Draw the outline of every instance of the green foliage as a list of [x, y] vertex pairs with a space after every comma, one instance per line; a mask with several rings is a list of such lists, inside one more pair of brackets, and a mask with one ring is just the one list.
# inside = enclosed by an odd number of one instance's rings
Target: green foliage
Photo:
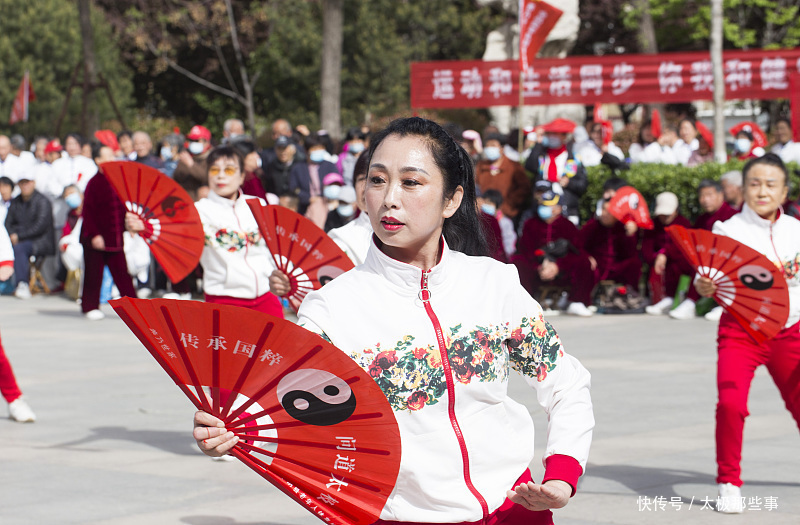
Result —
[[[722, 174], [734, 170], [741, 170], [744, 163], [735, 159], [724, 164], [707, 163], [694, 167], [689, 167], [658, 164], [632, 164], [630, 170], [619, 174], [640, 192], [653, 210], [656, 195], [662, 192], [669, 191], [675, 193], [679, 198], [681, 214], [692, 220], [701, 213], [697, 198], [697, 187], [703, 179], [719, 180]], [[612, 176], [607, 166], [587, 167], [589, 185], [581, 200], [581, 217], [584, 222], [594, 215], [597, 200], [602, 197], [602, 187], [604, 182]], [[795, 165], [790, 165], [790, 197], [796, 200], [800, 186], [800, 173]]]
[[[82, 55], [82, 43], [78, 21], [78, 11], [75, 2], [59, 0], [40, 0], [36, 2], [19, 2], [11, 0], [0, 0], [0, 64], [0, 76], [5, 81], [0, 87], [0, 133], [22, 133], [29, 137], [39, 134], [47, 135], [54, 133], [55, 123], [61, 111], [72, 74]], [[132, 103], [132, 73], [121, 61], [117, 47], [101, 12], [92, 9], [96, 58], [98, 69], [109, 82], [116, 103], [127, 119]], [[36, 100], [29, 104], [29, 122], [8, 127], [8, 116], [25, 70], [29, 70]], [[67, 114], [61, 128], [62, 134], [80, 129], [82, 88], [73, 89]], [[97, 90], [95, 94], [95, 104], [93, 110], [97, 112], [101, 123], [116, 118], [104, 90]]]

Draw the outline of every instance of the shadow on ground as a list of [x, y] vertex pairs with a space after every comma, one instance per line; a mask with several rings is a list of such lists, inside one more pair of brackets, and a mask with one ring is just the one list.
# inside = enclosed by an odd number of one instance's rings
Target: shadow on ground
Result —
[[200, 453], [195, 446], [191, 433], [180, 431], [130, 430], [124, 427], [112, 426], [108, 427], [97, 427], [90, 429], [90, 434], [82, 438], [68, 442], [53, 445], [46, 448], [59, 448], [86, 451], [101, 451], [106, 449], [96, 447], [86, 446], [105, 440], [126, 441], [145, 444], [172, 454], [183, 455], [196, 455]]

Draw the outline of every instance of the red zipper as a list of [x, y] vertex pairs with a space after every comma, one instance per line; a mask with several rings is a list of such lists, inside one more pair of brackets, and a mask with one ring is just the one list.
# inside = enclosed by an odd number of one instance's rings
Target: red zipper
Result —
[[440, 323], [430, 304], [430, 292], [428, 288], [428, 278], [430, 270], [422, 272], [420, 295], [427, 313], [434, 327], [443, 367], [448, 394], [448, 415], [461, 450], [464, 480], [469, 490], [478, 501], [481, 507], [484, 521], [489, 517], [488, 505], [485, 499], [476, 488], [471, 480], [468, 450], [459, 424], [455, 414], [455, 386], [451, 367]]
[[773, 224], [770, 224], [769, 228], [770, 230], [770, 241], [773, 248], [773, 251], [777, 257], [777, 261], [784, 276], [786, 276], [786, 271], [781, 258], [780, 257], [774, 244], [773, 233]]

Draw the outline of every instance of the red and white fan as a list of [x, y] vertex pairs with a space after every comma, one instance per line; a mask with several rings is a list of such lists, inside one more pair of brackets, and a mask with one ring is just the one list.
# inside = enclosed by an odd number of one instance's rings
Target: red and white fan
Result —
[[290, 322], [247, 309], [199, 302], [168, 300], [145, 300], [125, 298], [110, 302], [117, 313], [199, 411], [203, 410], [219, 418], [241, 439], [230, 453], [323, 521], [336, 524], [367, 525], [376, 521], [396, 482], [401, 454], [399, 429], [388, 400], [373, 379], [348, 356], [321, 337]]
[[621, 222], [634, 221], [638, 227], [645, 229], [654, 229], [654, 224], [651, 218], [647, 204], [643, 196], [634, 188], [630, 186], [625, 186], [618, 190], [609, 202], [609, 213]]
[[706, 230], [685, 228], [680, 226], [670, 226], [665, 229], [699, 275], [713, 280], [718, 288], [713, 298], [759, 343], [775, 336], [785, 326], [789, 313], [789, 299], [788, 288], [783, 272], [762, 254], [743, 244], [728, 237], [714, 234]]
[[177, 182], [155, 169], [140, 163], [124, 161], [106, 162], [101, 167], [112, 187], [125, 205], [127, 210], [139, 216], [145, 224], [145, 230], [140, 233], [147, 243], [152, 253], [172, 282], [179, 282], [197, 267], [204, 246], [205, 238], [201, 220], [190, 196]]
[[271, 205], [263, 205], [256, 199], [248, 199], [248, 203], [255, 217], [261, 234], [264, 239], [278, 269], [289, 276], [290, 284], [290, 292], [286, 295], [292, 307], [296, 307], [310, 291], [318, 289], [331, 280], [354, 267], [352, 261], [326, 233], [307, 218], [283, 206]]

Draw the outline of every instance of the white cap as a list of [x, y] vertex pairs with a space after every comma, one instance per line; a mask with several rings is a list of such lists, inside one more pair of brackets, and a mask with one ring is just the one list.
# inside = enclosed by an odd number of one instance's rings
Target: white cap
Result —
[[654, 212], [654, 215], [659, 216], [659, 215], [670, 216], [678, 209], [679, 204], [677, 196], [671, 192], [663, 192], [656, 196], [656, 204]]

